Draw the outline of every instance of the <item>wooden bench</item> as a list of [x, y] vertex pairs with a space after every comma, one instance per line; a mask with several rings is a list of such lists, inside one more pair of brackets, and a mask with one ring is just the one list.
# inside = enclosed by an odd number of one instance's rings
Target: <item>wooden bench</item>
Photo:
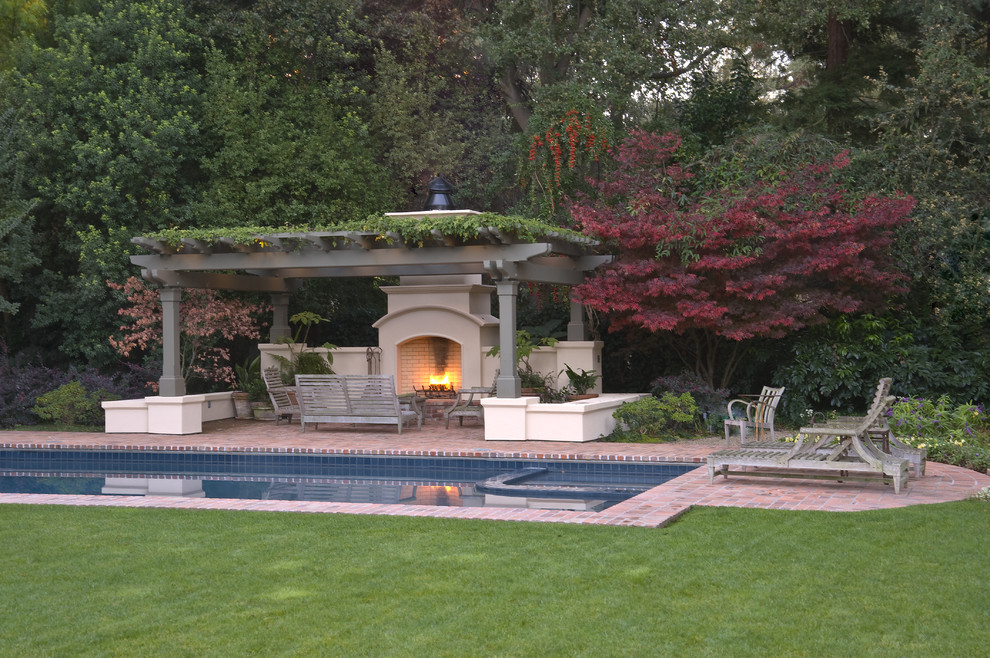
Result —
[[301, 423], [304, 433], [307, 423], [347, 423], [396, 424], [401, 435], [403, 423], [415, 419], [419, 430], [422, 426], [422, 414], [416, 407], [415, 398], [412, 403], [402, 404], [397, 394], [392, 375], [296, 375], [296, 395], [300, 410]]
[[[896, 494], [908, 481], [909, 460], [882, 453], [871, 440], [870, 430], [896, 399], [889, 395], [866, 416], [859, 419], [855, 426], [833, 427], [806, 427], [799, 430], [797, 440], [790, 449], [744, 446], [737, 449], [720, 450], [709, 455], [707, 461], [710, 484], [717, 474], [753, 476], [841, 479], [875, 479], [877, 475], [884, 481], [892, 480]], [[760, 467], [765, 470], [730, 470], [730, 466], [749, 467]]]

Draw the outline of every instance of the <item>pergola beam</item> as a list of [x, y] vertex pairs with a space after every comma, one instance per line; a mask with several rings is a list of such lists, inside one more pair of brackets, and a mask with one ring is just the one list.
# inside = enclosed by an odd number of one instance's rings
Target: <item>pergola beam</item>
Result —
[[182, 288], [194, 288], [218, 290], [229, 290], [247, 292], [266, 292], [270, 293], [291, 292], [297, 285], [280, 277], [264, 276], [253, 276], [246, 274], [209, 273], [162, 270], [152, 270], [144, 269], [141, 276], [146, 280], [164, 286]]

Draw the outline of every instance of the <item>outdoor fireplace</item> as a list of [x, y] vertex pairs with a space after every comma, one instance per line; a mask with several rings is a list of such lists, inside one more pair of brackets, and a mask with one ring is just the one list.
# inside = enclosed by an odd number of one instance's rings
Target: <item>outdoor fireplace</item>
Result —
[[[376, 322], [382, 354], [382, 372], [395, 372], [397, 389], [400, 394], [417, 392], [424, 397], [451, 397], [462, 387], [491, 386], [492, 374], [484, 372], [485, 352], [498, 343], [498, 319], [491, 314], [491, 294], [494, 287], [482, 284], [480, 275], [449, 276], [400, 276], [400, 285], [381, 288], [388, 295], [388, 313]], [[431, 377], [440, 380], [431, 383]]]

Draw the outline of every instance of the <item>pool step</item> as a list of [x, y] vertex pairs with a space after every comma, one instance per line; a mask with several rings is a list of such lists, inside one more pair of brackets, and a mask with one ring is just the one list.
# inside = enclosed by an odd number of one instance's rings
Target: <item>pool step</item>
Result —
[[530, 480], [548, 472], [547, 468], [529, 467], [489, 478], [476, 484], [476, 490], [480, 492], [507, 496], [528, 497], [577, 498], [594, 498], [604, 500], [622, 500], [651, 489], [656, 485], [633, 486], [614, 486], [591, 484], [571, 484], [534, 482]]

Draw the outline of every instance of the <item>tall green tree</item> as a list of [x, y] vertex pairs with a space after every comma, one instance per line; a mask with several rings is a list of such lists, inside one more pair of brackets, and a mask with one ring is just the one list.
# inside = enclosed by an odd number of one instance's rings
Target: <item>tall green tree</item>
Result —
[[[521, 0], [514, 2], [495, 2], [488, 5], [478, 27], [480, 51], [490, 65], [508, 114], [523, 137], [521, 152], [529, 153], [534, 139], [552, 142], [575, 111], [589, 132], [617, 143], [629, 128], [638, 126], [660, 104], [667, 102], [689, 82], [689, 73], [714, 66], [719, 57], [738, 44], [726, 18], [727, 4], [712, 0], [685, 3], [674, 0], [609, 0], [605, 1]], [[552, 179], [548, 179], [540, 162], [534, 168], [522, 163], [521, 179], [534, 203], [527, 211], [556, 216], [558, 221], [568, 221], [559, 199], [583, 188], [586, 177], [601, 175], [600, 160], [590, 157], [570, 164], [557, 181], [557, 162], [553, 162]]]
[[988, 20], [986, 2], [929, 3], [919, 17], [923, 35], [916, 53], [918, 73], [902, 84], [879, 76], [875, 85], [891, 98], [891, 108], [876, 117], [874, 124], [878, 137], [876, 147], [863, 154], [860, 164], [862, 180], [873, 187], [908, 190], [917, 200], [916, 220], [904, 237], [904, 259], [914, 264], [913, 311], [953, 331], [975, 358], [985, 359], [990, 350], [990, 202], [986, 187], [990, 176], [990, 64], [987, 47]]
[[512, 150], [516, 147], [491, 70], [484, 58], [477, 56], [477, 23], [468, 3], [454, 1], [410, 2], [381, 1], [364, 3], [369, 15], [369, 31], [375, 43], [370, 125], [382, 157], [402, 196], [401, 205], [412, 210], [421, 208], [426, 196], [426, 183], [440, 173], [455, 185], [457, 205], [464, 208], [503, 211], [514, 204], [513, 190], [517, 187]]
[[31, 222], [29, 215], [36, 202], [25, 197], [23, 185], [23, 169], [21, 159], [14, 149], [15, 126], [13, 120], [13, 110], [8, 110], [0, 114], [0, 315], [3, 319], [3, 329], [0, 336], [7, 337], [11, 329], [11, 318], [18, 310], [19, 304], [10, 300], [12, 288], [22, 283], [29, 269], [38, 263], [30, 244]]
[[[28, 179], [39, 199], [35, 223], [36, 249], [46, 268], [32, 290], [37, 305], [31, 324], [69, 356], [86, 358], [110, 353], [106, 345], [116, 304], [107, 294], [102, 280], [82, 275], [80, 256], [84, 246], [83, 237], [93, 230], [107, 239], [114, 230], [133, 233], [186, 224], [198, 177], [202, 149], [199, 138], [200, 82], [198, 55], [202, 48], [178, 0], [114, 1], [101, 5], [98, 12], [54, 17], [54, 46], [35, 46], [21, 54], [12, 79], [11, 100], [18, 106], [23, 135]], [[78, 320], [92, 317], [97, 328], [85, 331]], [[126, 264], [127, 249], [121, 249], [115, 256], [119, 268]]]
[[345, 2], [329, 3], [304, 1], [292, 3], [260, 2], [248, 9], [231, 14], [227, 23], [213, 28], [219, 47], [210, 50], [207, 61], [205, 126], [215, 150], [203, 161], [210, 178], [197, 209], [197, 222], [217, 225], [260, 224], [272, 226], [316, 224], [358, 218], [390, 208], [391, 188], [385, 171], [376, 160], [366, 121], [368, 77], [361, 69], [358, 52], [368, 41], [357, 30], [353, 6]]
[[27, 34], [37, 33], [46, 27], [48, 18], [48, 8], [44, 0], [0, 0], [0, 71], [9, 67], [12, 62], [13, 50], [18, 39]]

